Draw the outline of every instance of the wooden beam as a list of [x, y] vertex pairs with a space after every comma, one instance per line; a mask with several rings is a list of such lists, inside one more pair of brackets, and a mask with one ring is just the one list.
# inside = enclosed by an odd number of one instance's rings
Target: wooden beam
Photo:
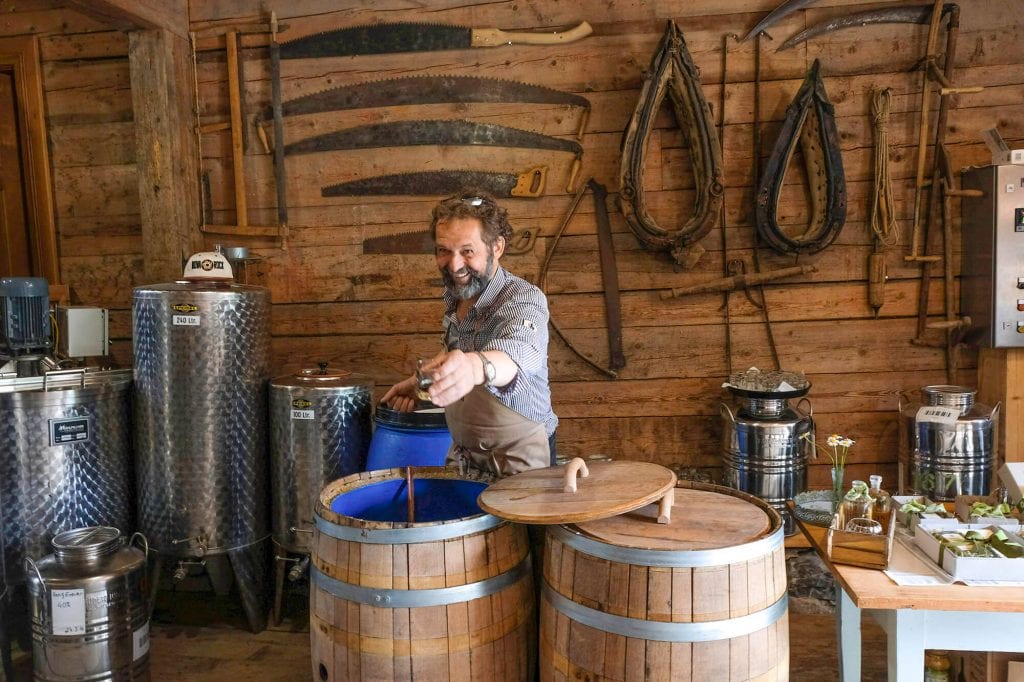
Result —
[[1000, 458], [1008, 462], [1024, 461], [1024, 348], [1011, 348], [999, 349], [983, 348], [979, 350], [978, 367], [978, 401], [993, 406], [1001, 402], [1001, 409], [999, 417], [999, 433], [997, 437]]
[[182, 38], [188, 38], [188, 9], [187, 0], [71, 0], [69, 4], [83, 13], [108, 22], [115, 27], [125, 29], [166, 30]]
[[14, 83], [19, 120], [19, 140], [23, 147], [22, 151], [25, 192], [30, 225], [33, 273], [46, 278], [51, 285], [61, 283], [55, 225], [55, 216], [44, 106], [44, 101], [38, 41], [35, 36], [17, 36], [0, 39], [0, 66], [10, 68], [14, 76]]
[[194, 84], [193, 67], [188, 41], [166, 30], [134, 31], [129, 36], [129, 60], [136, 141], [140, 208], [142, 228], [145, 282], [159, 282], [180, 278], [184, 259], [201, 247], [201, 203], [199, 191], [198, 150], [194, 127]]

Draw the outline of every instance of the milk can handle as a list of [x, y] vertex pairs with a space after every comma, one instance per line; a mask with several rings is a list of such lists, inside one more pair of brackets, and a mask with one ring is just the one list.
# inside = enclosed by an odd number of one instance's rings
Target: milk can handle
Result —
[[149, 549], [148, 540], [143, 533], [139, 532], [135, 532], [131, 537], [128, 543], [131, 547], [137, 538], [141, 539], [143, 546], [144, 556], [148, 561], [148, 555]]
[[57, 375], [65, 376], [75, 374], [79, 374], [80, 384], [79, 388], [85, 389], [85, 379], [86, 371], [82, 368], [76, 368], [78, 369], [58, 370], [48, 371], [43, 374], [43, 384], [42, 389], [44, 392], [48, 390], [47, 387], [48, 378]]
[[720, 403], [720, 412], [721, 416], [726, 417], [726, 415], [731, 423], [735, 424], [735, 418], [733, 413], [729, 406], [724, 403]]
[[40, 582], [41, 586], [45, 589], [46, 586], [45, 581], [37, 565], [31, 557], [26, 557], [25, 562], [26, 566], [30, 566], [36, 574]]
[[813, 406], [808, 398], [805, 396], [800, 399], [797, 403], [797, 407], [799, 408], [806, 403], [806, 413], [809, 418], [813, 418]]

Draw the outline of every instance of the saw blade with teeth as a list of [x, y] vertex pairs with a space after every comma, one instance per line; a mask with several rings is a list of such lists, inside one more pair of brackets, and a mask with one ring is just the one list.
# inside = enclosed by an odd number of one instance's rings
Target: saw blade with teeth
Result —
[[[440, 103], [511, 103], [554, 104], [578, 107], [590, 111], [590, 102], [584, 97], [538, 85], [509, 80], [470, 76], [439, 75], [435, 76], [413, 76], [357, 83], [314, 92], [283, 103], [283, 117], [343, 110]], [[274, 114], [269, 106], [258, 115], [258, 122], [270, 120]]]
[[325, 197], [385, 195], [424, 196], [442, 196], [468, 190], [483, 190], [497, 197], [522, 197], [535, 198], [543, 195], [546, 184], [547, 166], [538, 166], [516, 174], [485, 171], [461, 170], [439, 170], [399, 173], [358, 179], [324, 187], [320, 193]]

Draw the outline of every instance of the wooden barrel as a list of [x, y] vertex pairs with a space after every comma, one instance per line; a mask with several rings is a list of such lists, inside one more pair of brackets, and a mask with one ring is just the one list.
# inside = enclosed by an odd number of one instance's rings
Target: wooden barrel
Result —
[[692, 482], [678, 483], [670, 525], [657, 525], [657, 505], [600, 521], [548, 527], [541, 593], [540, 680], [788, 680], [789, 646], [783, 523], [778, 513], [758, 498], [729, 488]]
[[332, 482], [322, 491], [316, 508], [311, 567], [310, 615], [313, 679], [324, 682], [346, 680], [526, 680], [535, 661], [535, 598], [526, 528], [481, 512], [475, 500], [492, 479], [479, 473], [460, 474], [455, 467], [412, 467], [416, 521], [408, 523], [408, 492], [404, 468], [360, 473]]

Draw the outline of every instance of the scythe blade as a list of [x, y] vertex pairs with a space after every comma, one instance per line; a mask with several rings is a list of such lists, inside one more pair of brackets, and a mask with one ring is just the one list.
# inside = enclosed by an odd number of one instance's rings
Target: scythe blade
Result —
[[[845, 29], [875, 24], [898, 23], [921, 24], [928, 24], [931, 20], [933, 5], [918, 5], [912, 6], [867, 10], [850, 14], [820, 22], [809, 27], [789, 38], [776, 51], [788, 49], [800, 43], [825, 34]], [[950, 13], [954, 6], [951, 2], [943, 5], [942, 14]]]

